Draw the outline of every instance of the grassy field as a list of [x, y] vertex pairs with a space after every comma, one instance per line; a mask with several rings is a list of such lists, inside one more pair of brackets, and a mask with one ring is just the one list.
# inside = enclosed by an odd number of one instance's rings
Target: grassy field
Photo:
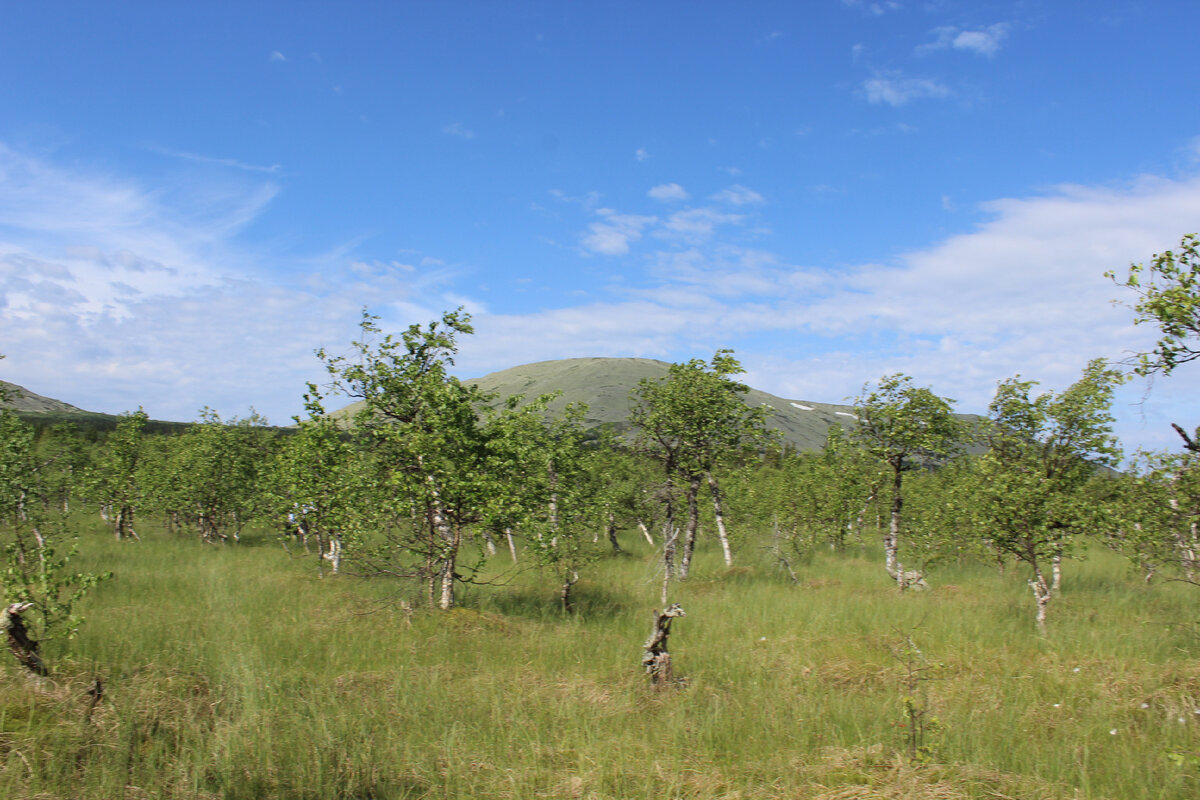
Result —
[[[1030, 595], [1018, 570], [946, 566], [932, 576], [932, 591], [898, 596], [874, 553], [820, 556], [802, 568], [798, 587], [743, 552], [747, 566], [725, 571], [715, 552], [700, 551], [693, 577], [674, 593], [689, 615], [674, 626], [670, 651], [687, 684], [665, 692], [649, 689], [638, 665], [659, 588], [649, 549], [599, 563], [579, 587], [579, 615], [566, 619], [558, 612], [553, 582], [525, 572], [504, 586], [469, 589], [463, 607], [449, 613], [405, 612], [392, 581], [318, 577], [313, 560], [292, 559], [272, 540], [219, 549], [152, 532], [140, 543], [117, 543], [98, 533], [84, 537], [83, 566], [116, 572], [88, 599], [81, 636], [48, 650], [54, 680], [35, 685], [5, 656], [0, 674], [0, 798], [32, 798], [1023, 798], [1195, 798], [1200, 792], [1200, 644], [1195, 627], [1200, 589], [1178, 584], [1143, 585], [1117, 558], [1102, 552], [1067, 566], [1064, 597], [1052, 604], [1048, 638], [1035, 635]], [[924, 740], [930, 756], [918, 763], [908, 757], [903, 663], [896, 655], [907, 634], [919, 647], [929, 668], [913, 702], [941, 722]], [[105, 686], [104, 698], [90, 713], [87, 689], [98, 676]]]

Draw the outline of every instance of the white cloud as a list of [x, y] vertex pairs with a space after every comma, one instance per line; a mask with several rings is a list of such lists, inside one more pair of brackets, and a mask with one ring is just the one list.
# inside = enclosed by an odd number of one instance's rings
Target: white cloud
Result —
[[270, 53], [269, 60], [273, 62], [286, 62], [287, 59], [280, 51], [276, 50]]
[[635, 152], [635, 156], [636, 160], [640, 162], [648, 160], [651, 157], [648, 151], [644, 148], [638, 148]]
[[142, 405], [156, 418], [192, 420], [201, 406], [210, 405], [226, 416], [245, 413], [251, 404], [280, 424], [299, 411], [304, 382], [323, 378], [313, 349], [352, 341], [363, 297], [393, 326], [428, 320], [460, 298], [448, 291], [456, 270], [442, 263], [350, 262], [343, 247], [315, 259], [276, 259], [272, 266], [286, 266], [284, 279], [269, 279], [262, 255], [237, 243], [239, 233], [254, 223], [276, 193], [274, 185], [249, 182], [196, 185], [191, 175], [185, 188], [161, 183], [153, 192], [133, 181], [103, 174], [66, 170], [0, 145], [0, 338], [6, 358], [0, 365], [4, 378], [93, 411], [120, 412]]
[[[144, 406], [157, 417], [189, 419], [202, 404], [240, 415], [251, 403], [280, 423], [298, 411], [303, 382], [323, 377], [311, 350], [350, 342], [364, 297], [389, 329], [436, 318], [442, 309], [462, 304], [475, 311], [478, 336], [464, 340], [460, 373], [478, 374], [537, 359], [595, 355], [633, 355], [678, 360], [730, 345], [749, 368], [751, 384], [796, 400], [840, 402], [883, 373], [901, 371], [959, 401], [963, 411], [983, 411], [997, 381], [1019, 372], [1056, 390], [1072, 383], [1087, 360], [1148, 348], [1154, 331], [1132, 326], [1132, 312], [1109, 302], [1123, 293], [1101, 274], [1174, 246], [1200, 220], [1200, 179], [1143, 178], [1124, 186], [1058, 186], [1037, 196], [997, 199], [982, 206], [989, 218], [977, 227], [879, 263], [854, 267], [798, 266], [773, 249], [744, 247], [746, 217], [714, 207], [687, 208], [662, 217], [598, 208], [580, 239], [583, 253], [626, 255], [640, 241], [636, 272], [591, 291], [590, 301], [521, 315], [498, 313], [462, 289], [467, 270], [417, 252], [377, 260], [356, 255], [353, 241], [308, 260], [264, 255], [238, 244], [278, 190], [239, 173], [240, 184], [150, 190], [131, 180], [66, 170], [0, 147], [0, 341], [9, 358], [0, 363], [0, 375], [39, 392], [104, 412]], [[1200, 369], [1159, 381], [1146, 404], [1133, 408], [1142, 386], [1128, 388], [1117, 411], [1123, 436], [1152, 445], [1175, 446], [1167, 421], [1197, 424], [1192, 398], [1200, 391]]]
[[586, 251], [607, 255], [623, 255], [629, 252], [630, 243], [641, 238], [643, 229], [647, 226], [656, 221], [655, 217], [619, 214], [609, 209], [600, 209], [596, 212], [604, 217], [604, 221], [590, 224], [588, 233], [583, 236], [581, 243]]
[[890, 12], [898, 11], [903, 8], [903, 4], [897, 0], [842, 0], [843, 5], [853, 9], [860, 10], [873, 16], [881, 16]]
[[244, 171], [271, 174], [278, 174], [282, 168], [278, 163], [267, 166], [255, 165], [235, 159], [210, 156], [181, 151], [175, 151], [163, 148], [151, 147], [152, 151], [170, 157], [193, 162], [228, 167]]
[[460, 122], [453, 122], [443, 127], [442, 132], [455, 137], [467, 140], [473, 139], [476, 135], [475, 132], [469, 129]]
[[935, 41], [917, 47], [917, 54], [949, 49], [962, 50], [976, 53], [990, 58], [996, 54], [1011, 28], [1008, 23], [998, 23], [979, 30], [966, 30], [951, 26], [940, 27], [933, 30]]
[[948, 87], [932, 79], [905, 77], [897, 73], [890, 73], [875, 76], [863, 82], [862, 89], [868, 101], [873, 104], [885, 103], [894, 107], [902, 106], [915, 99], [939, 99], [949, 97], [951, 93]]
[[717, 227], [721, 225], [740, 225], [744, 219], [743, 215], [725, 213], [712, 208], [702, 207], [675, 212], [665, 220], [655, 234], [661, 238], [676, 239], [692, 243], [706, 241], [712, 237]]
[[678, 183], [656, 185], [648, 191], [648, 196], [654, 199], [664, 202], [670, 202], [687, 200], [690, 196], [688, 192]]
[[710, 199], [736, 206], [759, 204], [764, 202], [763, 196], [755, 191], [739, 184], [735, 184], [711, 196]]

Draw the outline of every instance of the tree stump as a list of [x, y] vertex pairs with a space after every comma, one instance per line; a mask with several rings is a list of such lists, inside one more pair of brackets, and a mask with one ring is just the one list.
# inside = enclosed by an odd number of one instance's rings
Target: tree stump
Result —
[[47, 676], [49, 671], [39, 654], [39, 643], [30, 639], [22, 614], [35, 604], [26, 602], [10, 604], [0, 615], [0, 628], [6, 632], [9, 649], [21, 664], [38, 676]]
[[675, 618], [687, 615], [679, 604], [675, 603], [666, 608], [660, 613], [655, 613], [654, 629], [645, 644], [641, 664], [650, 678], [651, 685], [658, 688], [674, 683], [671, 657], [668, 651], [668, 640], [671, 622]]

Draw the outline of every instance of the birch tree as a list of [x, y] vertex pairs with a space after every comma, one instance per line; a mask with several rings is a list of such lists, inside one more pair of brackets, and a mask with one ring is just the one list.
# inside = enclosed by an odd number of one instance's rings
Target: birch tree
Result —
[[895, 374], [880, 379], [875, 387], [866, 386], [854, 403], [857, 423], [849, 432], [850, 440], [886, 467], [890, 480], [890, 504], [889, 525], [884, 535], [885, 569], [902, 591], [922, 579], [919, 574], [906, 572], [899, 558], [899, 542], [903, 525], [903, 479], [906, 472], [917, 467], [934, 465], [945, 460], [958, 451], [967, 430], [952, 413], [952, 401], [934, 394], [930, 389], [914, 387], [910, 376]]
[[252, 410], [247, 418], [223, 421], [217, 412], [207, 407], [200, 411], [200, 419], [180, 435], [167, 440], [166, 462], [157, 465], [163, 472], [158, 482], [164, 505], [183, 524], [195, 530], [203, 541], [213, 543], [238, 541], [245, 525], [261, 512], [264, 502], [263, 479], [272, 457], [271, 441], [266, 420]]
[[1120, 522], [1117, 535], [1110, 537], [1109, 544], [1121, 551], [1140, 568], [1147, 583], [1165, 566], [1168, 576], [1192, 583], [1200, 583], [1200, 454], [1187, 450], [1180, 452], [1162, 452], [1140, 453], [1119, 483], [1118, 504]]
[[[1178, 250], [1154, 255], [1149, 263], [1131, 265], [1124, 279], [1118, 279], [1114, 270], [1104, 274], [1118, 285], [1133, 292], [1137, 298], [1131, 307], [1135, 313], [1134, 324], [1139, 325], [1149, 323], [1158, 326], [1160, 337], [1151, 351], [1137, 354], [1133, 358], [1134, 371], [1141, 376], [1169, 375], [1179, 366], [1200, 358], [1200, 234], [1193, 233], [1183, 236]], [[1200, 453], [1200, 427], [1190, 436], [1179, 424], [1173, 424], [1188, 450]]]
[[51, 638], [72, 638], [82, 621], [75, 608], [88, 590], [107, 575], [71, 571], [71, 561], [75, 553], [75, 536], [61, 507], [54, 499], [45, 479], [51, 463], [35, 450], [33, 430], [9, 409], [0, 411], [0, 590], [3, 594], [3, 607], [0, 611], [0, 628], [4, 629], [10, 650], [23, 666], [39, 675], [48, 674], [48, 668], [38, 651], [41, 644]]
[[489, 439], [492, 434], [480, 416], [491, 396], [449, 374], [459, 336], [473, 333], [469, 316], [459, 308], [426, 325], [411, 325], [399, 335], [383, 334], [376, 317], [364, 311], [360, 323], [361, 339], [353, 343], [353, 356], [332, 356], [322, 349], [317, 354], [324, 362], [336, 391], [363, 402], [352, 423], [372, 449], [371, 455], [391, 496], [378, 501], [393, 507], [409, 524], [390, 528], [384, 541], [368, 557], [378, 571], [419, 578], [424, 583], [428, 604], [447, 610], [455, 605], [456, 583], [470, 580], [480, 563], [471, 566], [459, 563], [466, 527], [485, 519], [498, 487], [490, 463]]
[[744, 371], [730, 350], [718, 350], [708, 363], [698, 359], [672, 365], [664, 379], [644, 379], [634, 391], [631, 420], [638, 430], [638, 442], [642, 449], [661, 463], [664, 477], [664, 604], [666, 588], [675, 571], [675, 551], [678, 538], [676, 519], [681, 492], [687, 511], [678, 576], [682, 579], [688, 577], [699, 521], [698, 497], [703, 480], [708, 482], [713, 502], [717, 532], [726, 565], [732, 566], [732, 552], [725, 524], [716, 469], [722, 463], [766, 435], [764, 409], [748, 407], [742, 398], [749, 388], [731, 378]]
[[121, 415], [114, 430], [101, 445], [89, 477], [91, 499], [101, 504], [105, 517], [116, 539], [139, 539], [134, 527], [135, 515], [142, 505], [145, 492], [141, 480], [145, 427], [149, 416], [140, 408], [135, 412]]
[[1027, 565], [1031, 573], [1029, 584], [1036, 602], [1036, 624], [1044, 632], [1048, 604], [1060, 592], [1062, 559], [1069, 555], [1077, 535], [1096, 525], [1098, 509], [1083, 490], [1100, 467], [1116, 465], [1122, 455], [1112, 429], [1111, 405], [1115, 388], [1124, 381], [1123, 375], [1098, 359], [1088, 363], [1080, 380], [1063, 392], [1034, 394], [1037, 383], [1016, 376], [1001, 383], [991, 404], [985, 435], [988, 451], [978, 460], [978, 479], [974, 494], [979, 524], [994, 548]]
[[270, 479], [275, 505], [272, 512], [278, 519], [289, 518], [302, 538], [307, 552], [309, 536], [314, 538], [320, 565], [328, 564], [333, 575], [340, 572], [344, 554], [360, 543], [371, 519], [372, 490], [361, 450], [335, 419], [326, 414], [316, 385], [310, 384], [305, 398], [306, 418], [295, 418], [296, 432], [283, 440], [275, 458]]

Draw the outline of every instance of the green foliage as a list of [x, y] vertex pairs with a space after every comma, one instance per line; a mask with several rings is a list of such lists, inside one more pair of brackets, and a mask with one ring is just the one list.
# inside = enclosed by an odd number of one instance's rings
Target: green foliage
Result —
[[911, 377], [899, 373], [882, 377], [874, 388], [866, 386], [854, 402], [858, 422], [850, 429], [849, 438], [864, 450], [896, 471], [938, 462], [955, 453], [963, 440], [965, 429], [952, 412], [952, 401], [934, 394], [930, 389], [913, 386]]
[[155, 505], [178, 525], [193, 531], [205, 542], [215, 543], [238, 539], [244, 527], [264, 511], [263, 479], [273, 451], [274, 435], [264, 419], [252, 410], [247, 418], [223, 421], [215, 410], [203, 408], [199, 420], [180, 435], [158, 439], [144, 456], [143, 483], [151, 492]]
[[307, 550], [309, 536], [315, 539], [320, 564], [328, 562], [335, 573], [340, 571], [343, 552], [355, 554], [376, 526], [382, 524], [373, 501], [378, 493], [373, 469], [364, 452], [334, 418], [326, 414], [318, 388], [310, 383], [305, 398], [306, 418], [296, 418], [297, 430], [281, 441], [266, 479], [268, 516], [280, 522], [288, 519], [291, 533], [299, 534]]
[[989, 419], [985, 434], [989, 451], [977, 461], [978, 482], [975, 507], [977, 523], [996, 550], [1028, 565], [1034, 574], [1031, 583], [1038, 605], [1038, 623], [1043, 625], [1045, 608], [1055, 588], [1048, 578], [1049, 565], [1070, 554], [1076, 535], [1095, 530], [1100, 510], [1084, 490], [1098, 468], [1117, 464], [1121, 454], [1118, 442], [1113, 433], [1110, 409], [1115, 388], [1126, 379], [1098, 359], [1088, 363], [1080, 380], [1061, 393], [1032, 394], [1036, 382], [1013, 377], [1001, 383], [989, 408]]
[[71, 571], [71, 563], [76, 551], [75, 536], [67, 521], [52, 468], [54, 461], [37, 452], [34, 442], [34, 431], [9, 410], [0, 410], [0, 546], [2, 553], [0, 580], [4, 604], [29, 603], [32, 607], [24, 614], [36, 641], [73, 637], [83, 621], [76, 608], [83, 595], [107, 574]]
[[679, 577], [687, 578], [699, 523], [698, 497], [702, 478], [708, 478], [727, 566], [732, 566], [732, 554], [719, 509], [719, 483], [715, 473], [719, 466], [736, 461], [748, 447], [768, 442], [765, 408], [747, 406], [741, 398], [749, 389], [730, 377], [744, 371], [730, 350], [718, 350], [708, 364], [698, 359], [669, 367], [668, 375], [659, 380], [642, 380], [632, 394], [631, 422], [636, 428], [638, 449], [661, 463], [665, 480], [659, 493], [663, 504], [664, 575], [661, 601], [666, 604], [669, 584], [674, 576], [677, 534], [676, 505], [681, 484], [686, 485], [687, 518]]
[[[482, 420], [480, 414], [492, 397], [450, 375], [458, 336], [472, 333], [469, 316], [460, 309], [424, 326], [412, 325], [399, 336], [383, 335], [375, 317], [364, 311], [360, 326], [363, 338], [353, 343], [353, 359], [317, 351], [333, 380], [333, 389], [363, 402], [352, 427], [379, 473], [379, 486], [387, 490], [373, 499], [396, 524], [386, 526], [368, 559], [379, 572], [418, 577], [425, 583], [428, 603], [452, 608], [456, 581], [469, 581], [479, 565], [462, 564], [458, 556], [469, 527], [511, 512], [517, 503], [513, 498], [512, 470], [498, 469], [497, 453], [512, 466], [516, 455], [499, 442], [523, 427], [507, 420], [520, 413], [513, 404]], [[434, 591], [440, 581], [440, 598]]]
[[89, 498], [107, 509], [107, 517], [116, 538], [137, 538], [133, 526], [134, 516], [144, 502], [145, 490], [141, 483], [145, 429], [148, 419], [147, 414], [140, 408], [135, 412], [121, 416], [115, 430], [106, 437], [89, 473], [87, 481]]
[[631, 421], [638, 429], [638, 442], [642, 449], [664, 464], [668, 473], [689, 476], [711, 472], [722, 462], [741, 454], [742, 449], [766, 441], [765, 409], [747, 407], [741, 398], [749, 389], [731, 378], [744, 371], [730, 350], [718, 350], [707, 364], [699, 359], [671, 365], [667, 377], [657, 380], [643, 379], [635, 390]]
[[1119, 523], [1113, 526], [1113, 535], [1108, 538], [1109, 545], [1123, 552], [1139, 567], [1148, 582], [1161, 569], [1167, 577], [1196, 582], [1200, 566], [1200, 454], [1187, 450], [1177, 453], [1140, 453], [1121, 478], [1114, 481], [1114, 503]]
[[882, 377], [874, 389], [867, 385], [855, 402], [857, 424], [849, 431], [849, 440], [891, 472], [889, 528], [884, 538], [886, 570], [902, 590], [921, 579], [921, 575], [910, 575], [899, 560], [899, 539], [904, 530], [903, 509], [903, 477], [906, 470], [935, 465], [958, 451], [967, 431], [952, 411], [952, 401], [934, 394], [930, 389], [913, 386], [910, 376], [896, 374]]
[[933, 714], [928, 692], [928, 683], [940, 679], [946, 665], [930, 661], [924, 652], [919, 648], [910, 632], [899, 632], [899, 642], [892, 649], [892, 656], [901, 666], [900, 684], [901, 720], [898, 724], [901, 731], [905, 750], [910, 762], [927, 764], [934, 761], [938, 753], [938, 742], [945, 729], [939, 718]]
[[1200, 234], [1191, 233], [1183, 237], [1178, 251], [1168, 251], [1154, 256], [1148, 265], [1132, 264], [1124, 280], [1119, 280], [1113, 271], [1104, 273], [1119, 286], [1132, 290], [1139, 297], [1132, 307], [1136, 314], [1135, 324], [1151, 323], [1158, 326], [1161, 335], [1152, 352], [1138, 354], [1135, 369], [1139, 375], [1170, 374], [1177, 366], [1200, 358]]

